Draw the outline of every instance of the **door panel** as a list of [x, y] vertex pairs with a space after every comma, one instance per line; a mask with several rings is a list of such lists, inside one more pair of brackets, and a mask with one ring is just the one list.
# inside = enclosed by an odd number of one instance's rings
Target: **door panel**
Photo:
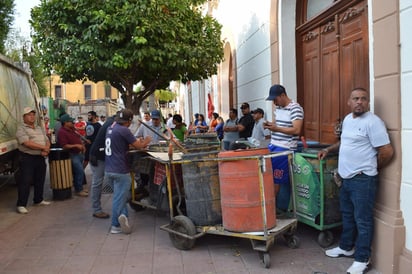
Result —
[[321, 65], [322, 63], [321, 72], [321, 82], [320, 111], [320, 141], [323, 143], [331, 143], [336, 142], [336, 137], [334, 133], [334, 130], [336, 122], [339, 118], [339, 45], [336, 33], [336, 27], [335, 22], [332, 21], [322, 27], [323, 30], [321, 36]]
[[301, 74], [298, 84], [298, 98], [304, 98], [302, 104], [305, 112], [304, 131], [306, 138], [328, 144], [336, 142], [338, 138], [335, 134], [336, 125], [350, 112], [347, 103], [350, 91], [356, 87], [363, 87], [368, 89], [369, 85], [368, 33], [366, 0], [362, 1], [357, 0], [336, 2], [333, 7], [307, 22], [303, 18], [298, 18], [298, 22], [302, 22], [302, 26], [298, 27], [297, 34], [298, 40], [301, 44], [297, 46], [298, 52], [297, 56], [302, 56], [304, 62], [298, 62], [302, 67], [297, 69]]
[[308, 32], [304, 37], [303, 45], [304, 73], [303, 78], [305, 83], [304, 88], [304, 102], [309, 106], [304, 108], [304, 113], [305, 117], [304, 122], [304, 133], [306, 138], [310, 140], [319, 140], [319, 99], [319, 77], [320, 79], [319, 70], [319, 38], [318, 29]]
[[367, 21], [367, 9], [363, 3], [359, 3], [359, 4], [346, 10], [346, 11], [339, 15], [340, 32], [341, 40], [341, 66], [342, 70], [341, 77], [341, 96], [340, 116], [343, 118], [346, 114], [350, 112], [347, 102], [351, 90], [356, 87], [363, 87], [367, 89], [369, 86], [369, 73], [368, 44]]

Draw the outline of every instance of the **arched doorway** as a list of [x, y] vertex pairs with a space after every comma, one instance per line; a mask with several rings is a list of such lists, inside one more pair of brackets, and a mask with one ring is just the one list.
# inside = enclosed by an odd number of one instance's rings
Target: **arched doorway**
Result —
[[355, 87], [369, 88], [369, 64], [368, 41], [368, 12], [366, 0], [348, 0], [344, 1], [328, 0], [302, 0], [297, 2], [296, 8], [296, 40], [298, 101], [303, 105], [305, 111], [304, 132], [306, 138], [324, 143], [333, 143], [337, 141], [335, 130], [339, 123], [349, 111], [347, 104], [349, 93]]
[[221, 65], [220, 80], [220, 100], [222, 108], [221, 109], [221, 114], [228, 116], [230, 108], [236, 107], [237, 101], [237, 95], [234, 88], [235, 75], [234, 72], [234, 66], [233, 62], [234, 60], [230, 43], [226, 42], [224, 46], [224, 60]]

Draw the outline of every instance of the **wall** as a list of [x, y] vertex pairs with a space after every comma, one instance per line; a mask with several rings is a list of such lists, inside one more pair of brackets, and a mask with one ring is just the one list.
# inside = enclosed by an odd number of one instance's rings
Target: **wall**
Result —
[[[412, 1], [408, 0], [400, 0], [399, 4], [400, 18], [400, 29], [401, 75], [401, 107], [402, 131], [401, 135], [402, 143], [402, 162], [404, 167], [412, 167], [412, 119], [411, 114], [408, 110], [412, 101], [412, 37], [410, 31], [412, 24]], [[404, 221], [406, 230], [405, 241], [405, 249], [402, 250], [402, 254], [400, 258], [400, 272], [406, 273], [412, 269], [412, 198], [412, 170], [409, 168], [404, 168], [402, 171], [400, 194], [400, 207], [403, 213]]]
[[[392, 1], [368, 0], [370, 40], [370, 74], [371, 110], [385, 120], [395, 151], [395, 156], [391, 164], [380, 173], [380, 182], [375, 215], [376, 232], [373, 247], [372, 267], [382, 273], [409, 273], [412, 268], [412, 258], [411, 249], [412, 209], [412, 172], [402, 168], [412, 166], [410, 155], [412, 148], [412, 118], [405, 105], [412, 101], [411, 95], [412, 81], [412, 52], [410, 30], [412, 15], [412, 0], [396, 0]], [[294, 23], [293, 15], [297, 1], [285, 0], [262, 0], [254, 1], [252, 6], [248, 1], [222, 0], [219, 4], [219, 11], [215, 14], [224, 27], [224, 38], [229, 44], [234, 58], [237, 96], [237, 106], [247, 100], [252, 107], [261, 106], [268, 112], [271, 106], [264, 101], [270, 84], [283, 83], [291, 94], [292, 99], [296, 97], [296, 77], [293, 73], [296, 63], [294, 52]]]
[[[62, 85], [62, 98], [74, 103], [80, 101], [80, 105], [85, 103], [84, 85], [91, 85], [91, 100], [101, 99], [105, 99], [105, 88], [106, 82], [101, 82], [95, 83], [91, 81], [85, 81], [83, 84], [82, 81], [63, 83], [58, 75], [52, 75], [50, 78], [45, 80], [45, 86], [49, 88], [49, 93], [55, 100], [55, 85]], [[111, 92], [111, 99], [118, 99], [119, 95], [118, 90], [112, 87]], [[51, 93], [50, 91], [51, 87]]]
[[[232, 57], [237, 59], [232, 64], [234, 65], [235, 79], [234, 88], [237, 94], [236, 106], [238, 110], [242, 102], [248, 102], [252, 109], [259, 107], [270, 113], [272, 108], [268, 108], [264, 99], [268, 96], [268, 91], [271, 85], [270, 63], [270, 24], [269, 20], [270, 16], [270, 2], [262, 0], [254, 1], [253, 6], [247, 1], [223, 0], [219, 2], [219, 10], [214, 14], [217, 19], [223, 26], [223, 38], [228, 42], [232, 52]], [[227, 12], [235, 8], [236, 12]], [[229, 56], [226, 52], [225, 57]]]

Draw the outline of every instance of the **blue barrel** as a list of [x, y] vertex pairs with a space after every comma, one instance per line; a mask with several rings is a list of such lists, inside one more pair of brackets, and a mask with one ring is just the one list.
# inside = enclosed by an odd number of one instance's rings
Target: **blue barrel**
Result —
[[189, 153], [182, 156], [182, 160], [201, 160], [182, 164], [182, 168], [187, 217], [191, 219], [195, 225], [199, 225], [199, 226], [220, 224], [222, 220], [219, 179], [218, 166], [218, 161], [208, 160], [209, 159], [216, 159], [219, 151], [211, 151], [209, 152]]

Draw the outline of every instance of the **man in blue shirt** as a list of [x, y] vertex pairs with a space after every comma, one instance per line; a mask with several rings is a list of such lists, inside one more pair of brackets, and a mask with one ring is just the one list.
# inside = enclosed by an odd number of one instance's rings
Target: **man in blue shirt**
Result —
[[128, 216], [127, 203], [129, 199], [131, 183], [130, 171], [131, 169], [128, 159], [127, 154], [130, 145], [138, 149], [144, 148], [148, 146], [152, 139], [149, 135], [143, 139], [137, 139], [128, 128], [131, 124], [133, 119], [133, 112], [127, 109], [123, 109], [117, 114], [115, 122], [108, 129], [106, 134], [105, 151], [105, 175], [109, 184], [113, 190], [112, 219], [110, 232], [113, 234], [122, 233], [129, 234], [131, 231], [128, 220]]

